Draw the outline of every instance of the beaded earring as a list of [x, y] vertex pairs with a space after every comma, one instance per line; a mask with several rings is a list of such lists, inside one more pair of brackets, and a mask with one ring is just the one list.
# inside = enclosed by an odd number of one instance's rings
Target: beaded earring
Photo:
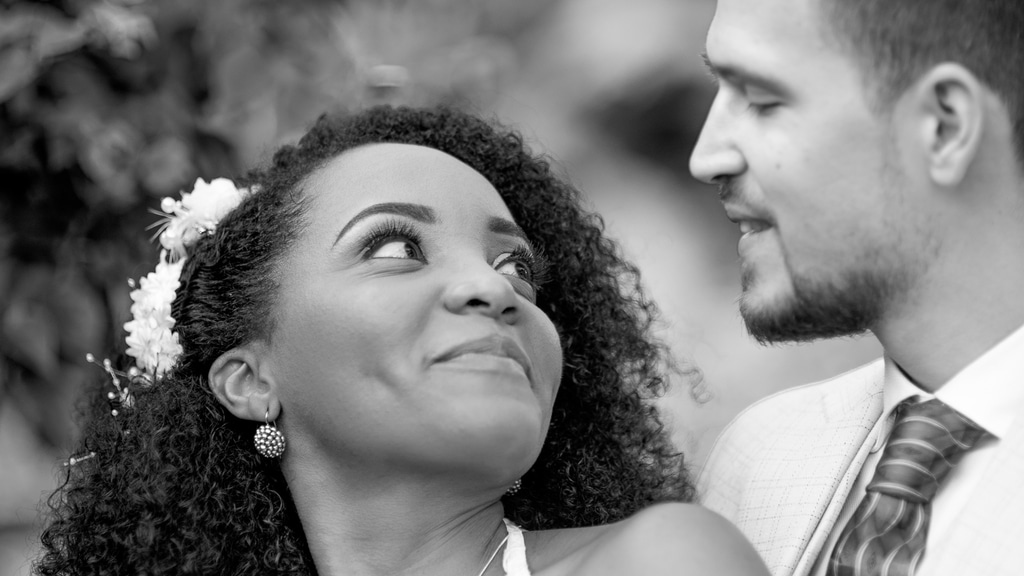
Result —
[[521, 479], [518, 479], [506, 490], [505, 495], [508, 496], [513, 496], [521, 489], [522, 483]]
[[276, 421], [273, 425], [269, 420], [269, 407], [265, 416], [265, 424], [260, 426], [255, 433], [254, 443], [257, 451], [266, 458], [278, 458], [283, 454], [286, 445], [284, 436], [282, 432], [276, 428]]

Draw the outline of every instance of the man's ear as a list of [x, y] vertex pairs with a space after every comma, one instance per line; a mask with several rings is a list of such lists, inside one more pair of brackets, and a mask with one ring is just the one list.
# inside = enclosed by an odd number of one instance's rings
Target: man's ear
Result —
[[214, 361], [208, 374], [209, 386], [218, 400], [230, 413], [241, 419], [263, 422], [267, 418], [274, 420], [279, 416], [280, 408], [276, 385], [265, 369], [261, 370], [260, 355], [256, 349], [259, 344], [249, 344], [226, 351]]
[[985, 89], [978, 79], [966, 68], [957, 63], [942, 63], [929, 70], [914, 85], [915, 105], [923, 122], [919, 123], [922, 151], [926, 157], [929, 177], [935, 184], [945, 187], [955, 187], [961, 183], [975, 158], [984, 136], [985, 113]]

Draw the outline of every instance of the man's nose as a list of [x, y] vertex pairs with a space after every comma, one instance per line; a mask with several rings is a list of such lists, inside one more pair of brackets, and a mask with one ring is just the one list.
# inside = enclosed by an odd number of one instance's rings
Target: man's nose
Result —
[[706, 119], [690, 159], [689, 167], [692, 174], [697, 179], [706, 183], [713, 183], [719, 179], [738, 175], [746, 169], [745, 160], [737, 145], [733, 120], [727, 106], [726, 98], [720, 92], [716, 97]]

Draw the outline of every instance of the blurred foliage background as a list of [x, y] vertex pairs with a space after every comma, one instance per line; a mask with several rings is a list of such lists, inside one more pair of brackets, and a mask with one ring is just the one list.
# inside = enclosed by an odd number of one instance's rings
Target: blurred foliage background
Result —
[[87, 380], [101, 375], [83, 360], [87, 351], [102, 356], [121, 344], [129, 303], [127, 280], [151, 270], [156, 252], [144, 228], [155, 219], [148, 211], [198, 178], [230, 177], [267, 158], [277, 145], [295, 139], [322, 113], [382, 102], [461, 105], [519, 128], [536, 150], [546, 151], [606, 218], [609, 230], [640, 265], [650, 292], [663, 309], [662, 333], [680, 357], [704, 371], [704, 402], [694, 402], [685, 381], [663, 401], [678, 443], [698, 465], [716, 433], [741, 407], [770, 392], [846, 369], [878, 353], [872, 338], [771, 349], [758, 348], [745, 336], [735, 308], [738, 285], [735, 257], [736, 230], [723, 217], [714, 194], [688, 176], [687, 159], [714, 92], [698, 59], [714, 0], [132, 0], [0, 1], [0, 463], [0, 574], [27, 574], [39, 525], [40, 497], [50, 490], [75, 432], [71, 416], [76, 396]]

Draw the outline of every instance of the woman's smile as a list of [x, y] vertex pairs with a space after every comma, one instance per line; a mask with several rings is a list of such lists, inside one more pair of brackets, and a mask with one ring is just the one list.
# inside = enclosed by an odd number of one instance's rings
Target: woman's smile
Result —
[[497, 334], [481, 338], [465, 341], [450, 348], [430, 361], [432, 366], [448, 369], [461, 369], [477, 371], [513, 372], [522, 374], [532, 382], [531, 374], [532, 370], [530, 360], [522, 348], [514, 339]]

